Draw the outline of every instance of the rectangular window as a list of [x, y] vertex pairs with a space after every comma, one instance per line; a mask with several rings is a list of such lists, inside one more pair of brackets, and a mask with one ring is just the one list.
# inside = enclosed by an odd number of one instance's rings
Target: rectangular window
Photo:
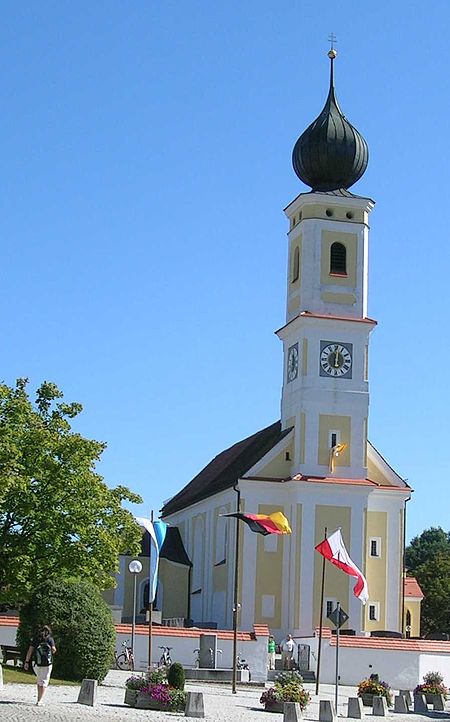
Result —
[[330, 431], [329, 432], [329, 447], [330, 449], [340, 443], [340, 432], [337, 430], [332, 430]]
[[275, 595], [262, 595], [261, 599], [262, 617], [265, 618], [273, 618], [275, 615]]
[[380, 603], [376, 602], [374, 603], [370, 603], [368, 607], [368, 617], [370, 621], [378, 621], [379, 619], [379, 604]]
[[369, 551], [370, 557], [375, 558], [379, 558], [381, 555], [381, 538], [377, 537], [372, 537], [369, 541]]
[[329, 616], [337, 606], [337, 602], [335, 598], [328, 598], [324, 600], [324, 617], [328, 618]]

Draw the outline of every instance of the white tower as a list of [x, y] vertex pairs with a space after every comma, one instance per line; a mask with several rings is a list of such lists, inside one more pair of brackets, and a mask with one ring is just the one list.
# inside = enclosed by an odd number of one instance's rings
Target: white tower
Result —
[[367, 317], [368, 247], [368, 218], [374, 204], [370, 199], [353, 195], [347, 190], [364, 173], [368, 159], [367, 145], [356, 129], [345, 119], [336, 101], [333, 78], [333, 62], [336, 54], [333, 49], [329, 54], [331, 62], [330, 91], [322, 113], [299, 138], [293, 151], [293, 164], [297, 175], [312, 188], [311, 192], [300, 194], [285, 210], [289, 223], [286, 325], [277, 332], [284, 345], [284, 371], [281, 409], [282, 427], [295, 427], [295, 443], [294, 474], [323, 477], [332, 476], [352, 479], [367, 478], [367, 432], [369, 397], [368, 384], [368, 347], [369, 335], [376, 322]]

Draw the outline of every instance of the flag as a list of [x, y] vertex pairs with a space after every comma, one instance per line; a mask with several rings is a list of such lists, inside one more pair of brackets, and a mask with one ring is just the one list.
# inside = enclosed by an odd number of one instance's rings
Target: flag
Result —
[[150, 570], [149, 597], [149, 603], [154, 601], [156, 594], [158, 575], [159, 560], [160, 552], [165, 540], [167, 529], [167, 525], [164, 521], [158, 520], [153, 522], [149, 519], [140, 517], [136, 517], [136, 522], [150, 534], [150, 558], [151, 566]]
[[330, 448], [329, 469], [330, 473], [333, 473], [335, 469], [335, 459], [346, 449], [348, 445], [343, 443], [340, 443]]
[[361, 600], [364, 605], [368, 599], [368, 587], [367, 582], [363, 574], [349, 556], [343, 541], [340, 528], [332, 534], [314, 548], [324, 557], [347, 574], [357, 579], [356, 583], [353, 590], [355, 596]]
[[282, 512], [278, 511], [269, 515], [245, 513], [232, 513], [221, 515], [227, 517], [234, 517], [247, 523], [252, 531], [263, 535], [274, 534], [290, 534], [291, 530], [289, 522]]

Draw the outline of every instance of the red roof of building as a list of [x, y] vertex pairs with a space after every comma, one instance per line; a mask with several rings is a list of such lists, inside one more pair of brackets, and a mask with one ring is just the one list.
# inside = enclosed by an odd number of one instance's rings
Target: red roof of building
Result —
[[[197, 637], [203, 633], [208, 633], [217, 634], [219, 639], [233, 639], [233, 630], [204, 629], [196, 628], [172, 627], [153, 624], [152, 631], [153, 635], [157, 636], [188, 637]], [[269, 636], [269, 629], [267, 625], [263, 624], [253, 624], [253, 631], [244, 631], [238, 632], [238, 641], [250, 641], [260, 637]], [[18, 627], [20, 618], [11, 616], [0, 616], [0, 626]], [[131, 634], [132, 628], [131, 624], [115, 624], [116, 632], [120, 633]], [[136, 634], [148, 634], [148, 625], [136, 625]]]
[[415, 577], [405, 577], [404, 582], [404, 593], [405, 597], [416, 597], [421, 599], [425, 598], [420, 586]]

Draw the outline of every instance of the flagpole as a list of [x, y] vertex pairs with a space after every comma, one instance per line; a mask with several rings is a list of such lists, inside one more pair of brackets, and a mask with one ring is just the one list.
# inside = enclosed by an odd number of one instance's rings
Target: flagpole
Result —
[[[319, 629], [318, 655], [317, 658], [316, 681], [316, 685], [315, 694], [318, 695], [319, 694], [320, 672], [321, 656], [322, 640], [322, 629], [323, 625], [322, 621], [323, 617], [324, 590], [325, 582], [325, 562], [326, 560], [324, 556], [322, 556], [322, 568], [321, 585], [320, 606]], [[325, 527], [324, 532], [324, 539], [327, 539], [327, 527]]]
[[[238, 587], [239, 565], [239, 546], [240, 536], [239, 531], [240, 527], [238, 518], [236, 518], [235, 530], [235, 548], [234, 571], [234, 585], [233, 608], [233, 656], [232, 679], [232, 694], [236, 694], [237, 661], [237, 638], [238, 616]], [[233, 487], [237, 494], [236, 507], [236, 512], [240, 514], [240, 490], [235, 486]]]
[[[151, 669], [152, 663], [152, 622], [153, 600], [152, 598], [153, 594], [153, 587], [151, 570], [152, 566], [152, 538], [149, 534], [149, 611], [148, 634], [148, 668]], [[151, 510], [150, 516], [152, 524], [154, 519], [153, 510]]]
[[336, 606], [337, 614], [336, 639], [336, 648], [335, 671], [335, 711], [337, 716], [338, 704], [339, 675], [339, 648], [340, 626], [340, 602], [337, 602], [337, 608]]

